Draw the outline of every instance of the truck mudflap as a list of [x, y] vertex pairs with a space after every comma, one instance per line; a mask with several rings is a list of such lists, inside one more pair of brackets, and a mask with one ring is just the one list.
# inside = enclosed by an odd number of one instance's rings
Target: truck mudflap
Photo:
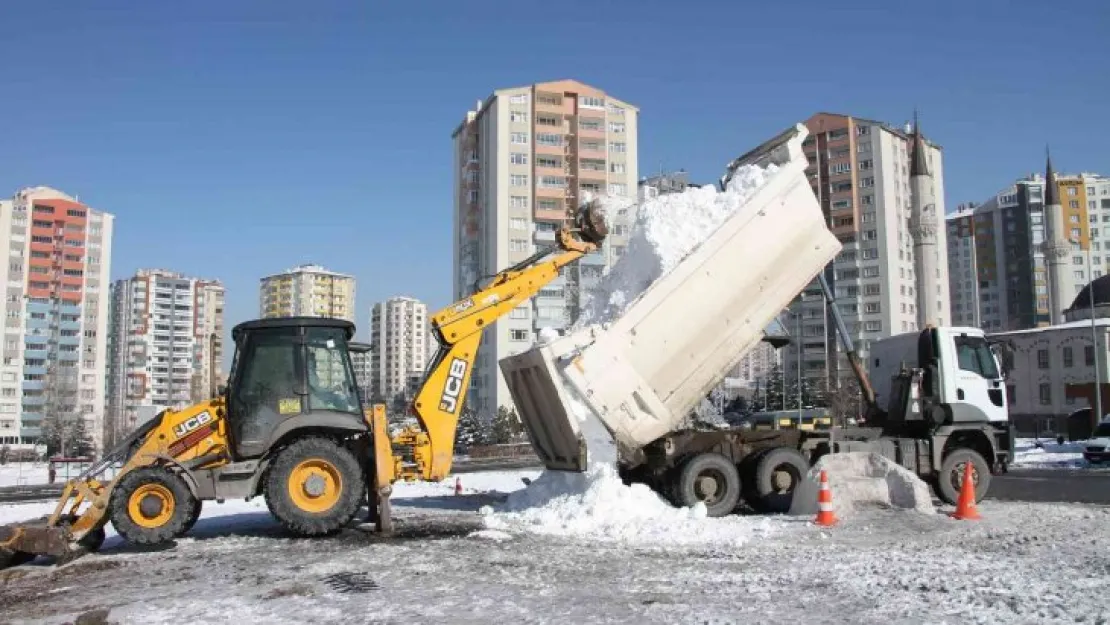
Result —
[[746, 163], [775, 164], [780, 169], [706, 240], [647, 289], [610, 326], [586, 326], [553, 341], [498, 361], [508, 388], [535, 450], [549, 469], [585, 471], [587, 458], [634, 450], [680, 428], [691, 411], [741, 358], [764, 338], [764, 331], [842, 248], [828, 227], [805, 173], [807, 162], [800, 146], [808, 131], [799, 124], [730, 164], [730, 171]]

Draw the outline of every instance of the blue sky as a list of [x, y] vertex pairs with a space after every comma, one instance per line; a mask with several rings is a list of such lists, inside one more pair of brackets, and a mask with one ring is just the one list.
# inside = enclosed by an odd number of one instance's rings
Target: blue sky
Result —
[[371, 303], [394, 294], [412, 294], [439, 308], [450, 299], [451, 133], [468, 108], [495, 89], [563, 78], [576, 78], [641, 107], [640, 170], [686, 168], [698, 181], [714, 180], [729, 159], [818, 110], [840, 112], [901, 123], [918, 107], [924, 131], [945, 148], [946, 202], [981, 201], [1022, 173], [1042, 169], [1045, 142], [1050, 140], [1058, 170], [1110, 172], [1110, 88], [1105, 78], [1110, 6], [1105, 0], [1075, 0], [1050, 11], [1046, 2], [978, 0], [974, 2], [735, 2], [490, 2], [255, 1], [99, 2], [4, 2], [2, 7], [0, 197], [28, 185], [52, 185], [117, 216], [111, 277], [118, 279], [150, 265], [223, 280], [228, 288], [227, 325], [257, 315], [258, 278], [307, 261], [357, 276], [359, 335], [367, 337]]

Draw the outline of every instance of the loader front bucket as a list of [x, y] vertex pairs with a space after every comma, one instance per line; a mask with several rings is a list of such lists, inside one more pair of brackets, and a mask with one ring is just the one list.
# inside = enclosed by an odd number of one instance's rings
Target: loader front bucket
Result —
[[25, 523], [0, 527], [0, 569], [18, 565], [31, 560], [40, 555], [67, 558], [71, 553], [69, 532], [63, 527], [48, 525], [46, 516], [38, 521], [29, 521]]

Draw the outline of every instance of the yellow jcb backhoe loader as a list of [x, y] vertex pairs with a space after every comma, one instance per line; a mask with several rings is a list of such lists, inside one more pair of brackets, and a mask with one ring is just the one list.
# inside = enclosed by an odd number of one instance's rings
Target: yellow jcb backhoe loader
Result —
[[63, 562], [100, 548], [108, 521], [124, 540], [138, 544], [163, 544], [188, 532], [199, 517], [203, 501], [263, 497], [271, 513], [292, 534], [305, 537], [334, 534], [350, 523], [364, 501], [379, 532], [392, 531], [389, 496], [396, 479], [438, 481], [450, 473], [456, 427], [465, 401], [482, 331], [531, 297], [558, 276], [561, 268], [598, 249], [608, 233], [604, 217], [596, 205], [588, 205], [558, 231], [556, 248], [540, 252], [495, 276], [483, 289], [435, 314], [430, 321], [439, 346], [410, 409], [420, 424], [389, 437], [384, 405], [363, 406], [357, 391], [349, 346], [355, 330], [353, 323], [337, 319], [300, 317], [252, 320], [237, 325], [232, 332], [236, 350], [227, 385], [215, 398], [180, 410], [166, 410], [136, 430], [78, 478], [68, 481], [52, 514], [36, 522], [0, 527], [0, 568], [21, 564], [43, 554]]

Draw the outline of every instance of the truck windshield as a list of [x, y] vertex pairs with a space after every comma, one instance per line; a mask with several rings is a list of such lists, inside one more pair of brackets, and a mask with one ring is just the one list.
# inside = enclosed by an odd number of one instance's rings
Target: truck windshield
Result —
[[966, 371], [974, 372], [987, 379], [996, 379], [1000, 377], [994, 355], [985, 339], [981, 337], [961, 336], [955, 337], [959, 369]]
[[1093, 437], [1097, 438], [1110, 437], [1110, 422], [1103, 422], [1098, 425], [1093, 434]]

